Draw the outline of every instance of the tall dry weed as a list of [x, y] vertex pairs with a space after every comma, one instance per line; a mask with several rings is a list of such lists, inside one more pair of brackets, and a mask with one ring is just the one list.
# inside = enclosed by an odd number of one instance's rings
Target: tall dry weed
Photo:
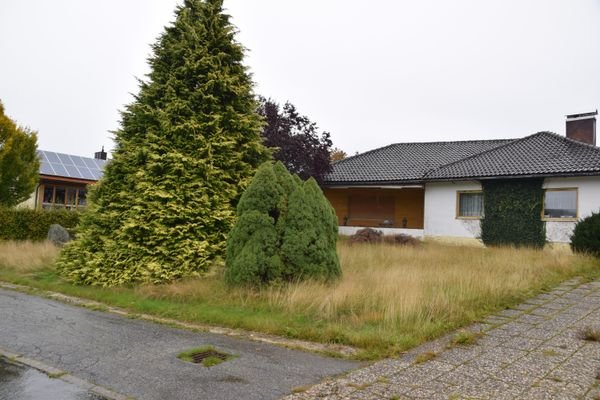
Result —
[[400, 325], [420, 320], [451, 319], [477, 304], [485, 306], [487, 302], [491, 304], [498, 299], [521, 295], [550, 274], [567, 274], [575, 269], [574, 256], [567, 251], [505, 248], [483, 248], [446, 246], [438, 244], [429, 244], [419, 247], [401, 247], [384, 244], [353, 246], [341, 244], [339, 250], [344, 276], [338, 284], [331, 285], [315, 282], [304, 282], [268, 291], [270, 302], [286, 309], [291, 312], [317, 314], [326, 319], [355, 322], [360, 324], [380, 320], [386, 325]]
[[340, 242], [338, 250], [343, 271], [342, 279], [334, 284], [307, 281], [257, 289], [236, 288], [228, 289], [217, 275], [208, 278], [192, 279], [159, 286], [148, 285], [138, 288], [139, 293], [153, 298], [169, 298], [183, 301], [190, 299], [239, 306], [266, 306], [284, 310], [289, 313], [314, 316], [325, 321], [358, 327], [372, 324], [380, 329], [411, 330], [416, 326], [443, 321], [459, 321], [472, 312], [495, 307], [508, 299], [523, 296], [554, 275], [557, 281], [577, 270], [577, 257], [567, 250], [557, 249], [537, 250], [533, 249], [461, 247], [436, 243], [426, 243], [422, 246], [396, 246], [384, 243], [353, 245]]
[[60, 249], [48, 241], [39, 242], [21, 241], [8, 241], [4, 242], [0, 242], [0, 268], [5, 268], [21, 272], [30, 272], [45, 268], [52, 264], [53, 260], [57, 257]]

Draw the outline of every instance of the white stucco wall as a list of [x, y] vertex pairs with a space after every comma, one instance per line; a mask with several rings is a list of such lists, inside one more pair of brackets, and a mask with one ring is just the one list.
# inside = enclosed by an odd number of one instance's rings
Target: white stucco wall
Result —
[[17, 208], [31, 208], [31, 209], [35, 208], [35, 199], [36, 195], [35, 192], [33, 192], [28, 199], [17, 205]]
[[[456, 191], [471, 190], [481, 190], [481, 186], [477, 181], [466, 182], [443, 182], [429, 183], [425, 185], [425, 203], [424, 236], [443, 237], [476, 238], [480, 235], [480, 220], [456, 219]], [[579, 218], [584, 218], [594, 212], [600, 211], [600, 177], [580, 177], [576, 178], [547, 178], [544, 183], [543, 188], [578, 188], [578, 210]], [[572, 221], [546, 221], [547, 241], [568, 243], [576, 222]]]
[[[584, 218], [590, 215], [591, 213], [600, 211], [600, 177], [594, 177], [560, 178], [547, 178], [544, 183], [543, 188], [578, 188], [578, 214], [579, 218]], [[570, 237], [576, 222], [568, 221], [546, 221], [546, 232], [547, 240], [553, 242], [570, 242]]]
[[480, 221], [477, 219], [456, 219], [456, 201], [457, 191], [470, 190], [481, 190], [480, 182], [468, 181], [463, 182], [442, 182], [426, 183], [425, 188], [424, 229], [424, 236], [462, 237], [463, 238], [477, 238], [480, 234]]

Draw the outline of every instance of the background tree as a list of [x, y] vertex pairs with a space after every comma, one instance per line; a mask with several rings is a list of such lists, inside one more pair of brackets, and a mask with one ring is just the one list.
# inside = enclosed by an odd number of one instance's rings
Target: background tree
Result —
[[258, 106], [252, 91], [252, 82], [243, 63], [243, 47], [234, 40], [235, 29], [222, 11], [222, 0], [186, 0], [176, 10], [176, 19], [158, 39], [149, 62], [151, 69], [146, 82], [141, 82], [140, 92], [122, 114], [121, 128], [115, 132], [116, 147], [103, 178], [91, 192], [88, 210], [82, 218], [77, 240], [65, 248], [57, 265], [68, 279], [89, 284], [112, 285], [141, 281], [162, 282], [206, 270], [213, 261], [224, 253], [226, 237], [232, 227], [235, 216], [234, 208], [242, 192], [257, 168], [269, 156], [260, 136], [262, 121], [256, 110]]
[[5, 114], [3, 105], [0, 101], [0, 206], [12, 207], [28, 199], [35, 189], [39, 179], [39, 160], [37, 154], [37, 134], [27, 128], [20, 127]]
[[332, 144], [329, 132], [320, 132], [316, 123], [310, 121], [306, 116], [300, 115], [293, 104], [286, 102], [282, 108], [273, 100], [260, 97], [259, 101], [260, 105], [259, 112], [267, 120], [262, 133], [265, 145], [275, 149], [274, 158], [282, 162], [289, 171], [297, 175], [304, 180], [312, 177], [321, 182], [325, 174], [331, 171], [331, 165], [330, 156]]
[[344, 159], [347, 157], [347, 153], [344, 151], [336, 147], [331, 152], [330, 158], [332, 162], [339, 161]]

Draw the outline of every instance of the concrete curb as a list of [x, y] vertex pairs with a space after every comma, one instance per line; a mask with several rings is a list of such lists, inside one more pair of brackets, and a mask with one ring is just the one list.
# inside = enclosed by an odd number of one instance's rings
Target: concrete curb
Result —
[[285, 338], [256, 332], [199, 324], [182, 322], [177, 320], [158, 317], [147, 314], [140, 314], [128, 311], [99, 302], [66, 295], [59, 293], [34, 288], [29, 286], [21, 285], [0, 281], [0, 288], [18, 291], [30, 294], [39, 294], [45, 297], [66, 303], [107, 312], [130, 318], [135, 318], [194, 331], [198, 331], [205, 332], [261, 342], [288, 348], [332, 355], [333, 354], [345, 358], [357, 355], [358, 351], [355, 347], [336, 344], [330, 344], [318, 343], [301, 340]]
[[0, 357], [6, 358], [10, 362], [30, 367], [42, 372], [54, 379], [59, 379], [65, 382], [76, 386], [87, 391], [103, 397], [109, 400], [132, 400], [132, 396], [127, 396], [97, 385], [72, 375], [66, 371], [53, 367], [39, 361], [24, 357], [18, 354], [13, 353], [0, 348]]

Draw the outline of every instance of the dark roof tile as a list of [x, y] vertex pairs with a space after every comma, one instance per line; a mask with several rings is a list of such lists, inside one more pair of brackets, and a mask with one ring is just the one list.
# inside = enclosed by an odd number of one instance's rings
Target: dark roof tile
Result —
[[325, 184], [334, 185], [338, 184], [401, 183], [441, 180], [523, 176], [600, 175], [600, 148], [572, 140], [550, 132], [541, 132], [519, 139], [416, 143], [402, 143], [394, 144], [357, 155], [334, 163], [332, 172], [325, 177]]
[[390, 145], [341, 160], [333, 164], [332, 172], [325, 177], [326, 184], [338, 184], [358, 182], [402, 182], [422, 180], [424, 174], [431, 170], [441, 166], [505, 144], [513, 141], [514, 139], [488, 140], [420, 143], [399, 143]]
[[512, 176], [553, 176], [600, 174], [600, 148], [569, 139], [550, 132], [541, 132], [513, 141], [504, 145], [440, 167], [429, 172], [423, 177], [427, 180], [505, 177]]

